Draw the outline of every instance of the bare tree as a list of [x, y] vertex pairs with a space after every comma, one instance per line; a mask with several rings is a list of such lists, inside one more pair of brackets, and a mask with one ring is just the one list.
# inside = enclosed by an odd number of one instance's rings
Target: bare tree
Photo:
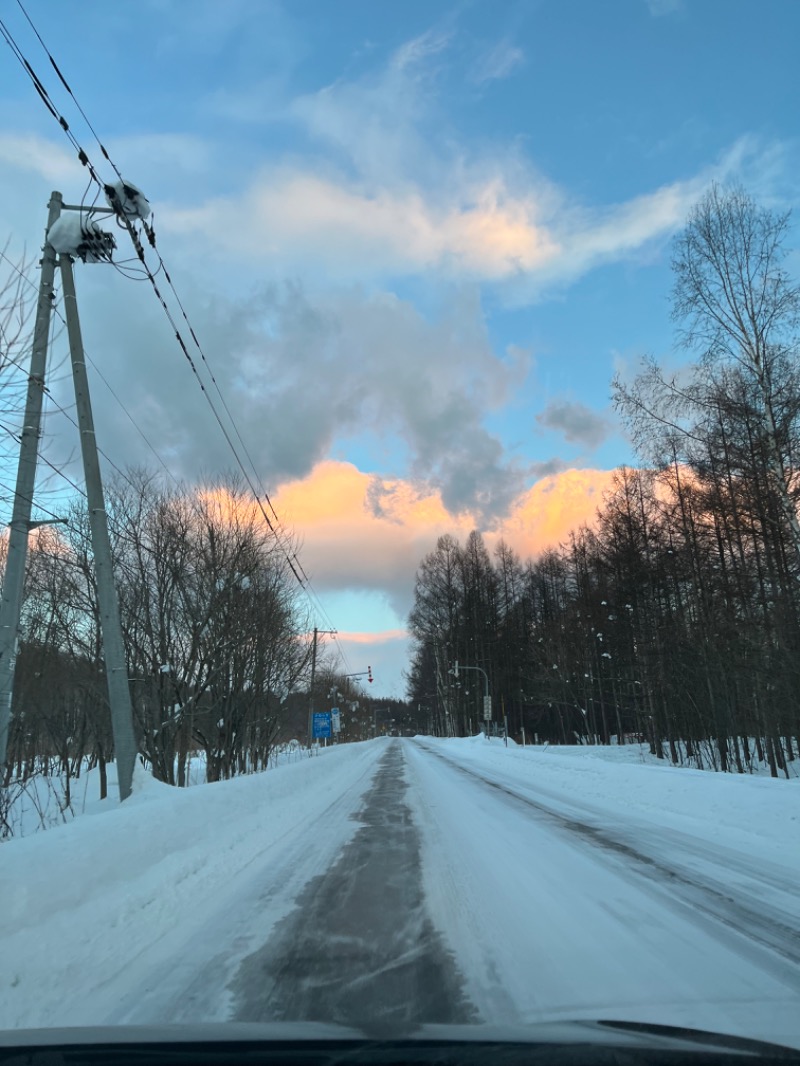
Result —
[[674, 274], [673, 316], [679, 325], [682, 344], [700, 355], [702, 366], [711, 370], [721, 363], [735, 366], [746, 383], [751, 384], [761, 420], [770, 487], [780, 503], [797, 561], [800, 566], [800, 522], [797, 515], [796, 472], [778, 429], [788, 384], [796, 394], [798, 384], [794, 366], [800, 344], [800, 287], [792, 281], [784, 268], [789, 216], [760, 206], [740, 188], [724, 189], [714, 185], [691, 213], [687, 226], [676, 241], [672, 265]]

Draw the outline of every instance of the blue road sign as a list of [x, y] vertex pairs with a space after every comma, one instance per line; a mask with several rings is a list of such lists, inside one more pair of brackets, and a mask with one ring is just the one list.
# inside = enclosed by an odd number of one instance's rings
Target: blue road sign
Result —
[[313, 739], [327, 738], [331, 738], [331, 715], [329, 711], [324, 712], [315, 712], [313, 716]]

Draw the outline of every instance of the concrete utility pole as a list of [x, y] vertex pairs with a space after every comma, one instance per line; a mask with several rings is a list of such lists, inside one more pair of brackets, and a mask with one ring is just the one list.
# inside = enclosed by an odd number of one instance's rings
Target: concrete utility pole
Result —
[[311, 678], [309, 694], [308, 727], [308, 745], [309, 751], [311, 754], [313, 741], [313, 722], [314, 690], [316, 667], [318, 629], [316, 626], [313, 631]]
[[137, 753], [126, 658], [113, 573], [109, 534], [90, 398], [86, 366], [77, 307], [72, 263], [69, 256], [62, 254], [59, 258], [84, 470], [100, 615], [100, 621], [118, 776], [120, 800], [124, 801], [131, 793], [133, 772]]
[[314, 691], [316, 668], [318, 638], [321, 633], [325, 635], [334, 635], [337, 630], [326, 630], [320, 631], [316, 626], [313, 631], [312, 659], [311, 672], [311, 680], [309, 694], [308, 727], [308, 741], [309, 753], [312, 749], [313, 739]]
[[62, 195], [54, 190], [50, 198], [48, 220], [41, 266], [41, 275], [34, 330], [30, 370], [14, 501], [8, 541], [8, 551], [0, 605], [0, 786], [4, 780], [10, 722], [14, 675], [29, 535], [31, 528], [31, 512], [35, 481], [47, 359], [47, 350], [51, 316], [54, 299], [54, 281], [56, 254], [47, 241], [47, 234], [61, 213]]

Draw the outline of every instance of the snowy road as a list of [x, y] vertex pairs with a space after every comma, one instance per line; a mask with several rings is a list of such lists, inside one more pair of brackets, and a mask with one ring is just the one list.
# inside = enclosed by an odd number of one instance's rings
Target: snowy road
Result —
[[642, 818], [638, 813], [613, 822], [593, 805], [582, 809], [580, 795], [542, 789], [528, 776], [462, 757], [462, 749], [421, 741], [406, 746], [414, 814], [422, 832], [424, 884], [432, 921], [453, 951], [465, 979], [465, 990], [482, 1015], [495, 1021], [528, 1022], [562, 1017], [608, 1017], [688, 1025], [800, 1043], [800, 899], [792, 868], [748, 859], [747, 854]]
[[0, 1027], [206, 1021], [333, 1021], [385, 1032], [432, 1021], [512, 1024], [585, 1017], [686, 1025], [800, 1045], [800, 783], [765, 781], [635, 764], [629, 751], [513, 749], [494, 741], [415, 739], [347, 745], [262, 775], [183, 791], [150, 782], [126, 805], [3, 847], [0, 892], [13, 903], [0, 913], [0, 943], [13, 979], [0, 986]]
[[404, 748], [395, 740], [380, 760], [378, 771], [357, 818], [362, 826], [330, 869], [310, 883], [297, 901], [297, 910], [284, 921], [267, 943], [245, 961], [233, 985], [237, 993], [236, 1018], [245, 1021], [317, 1020], [366, 1027], [373, 1034], [405, 1031], [421, 1023], [467, 1023], [476, 1017], [463, 998], [461, 979], [427, 916], [421, 885], [419, 836], [406, 803], [408, 786], [404, 778]]
[[800, 999], [800, 907], [792, 872], [697, 836], [636, 817], [610, 822], [606, 814], [521, 777], [510, 767], [461, 758], [457, 745], [391, 740], [355, 819], [361, 824], [332, 867], [309, 883], [288, 915], [264, 945], [244, 961], [234, 981], [235, 1015], [239, 1020], [311, 1020], [370, 1025], [375, 1032], [433, 1021], [531, 1022], [561, 1016], [619, 1017], [744, 1032], [796, 1040]]

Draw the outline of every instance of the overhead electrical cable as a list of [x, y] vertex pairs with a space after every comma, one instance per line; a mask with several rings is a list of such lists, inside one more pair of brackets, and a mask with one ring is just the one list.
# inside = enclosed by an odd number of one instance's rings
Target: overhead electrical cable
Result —
[[[214, 374], [210, 364], [198, 338], [156, 243], [154, 228], [144, 221], [143, 225], [150, 244], [158, 258], [159, 268], [163, 272], [181, 313], [193, 342], [198, 351], [232, 426], [249, 462], [257, 481], [260, 480], [257, 470]], [[114, 171], [120, 182], [125, 183], [125, 179], [100, 138], [98, 133], [62, 72], [21, 0], [17, 0], [18, 5], [38, 40], [56, 74], [76, 107], [94, 138], [102, 154]], [[262, 492], [276, 522], [280, 521], [267, 492], [262, 487]], [[34, 74], [26, 60], [22, 57], [26, 67], [34, 78], [37, 86], [41, 84]], [[126, 217], [124, 221], [132, 237], [136, 237], [130, 222]], [[59, 115], [60, 125], [64, 119]], [[55, 114], [55, 108], [51, 105], [51, 109]], [[144, 262], [141, 253], [138, 257]], [[133, 239], [136, 248], [137, 239]]]
[[[176, 339], [210, 409], [268, 527], [275, 537], [287, 564], [298, 584], [315, 603], [330, 625], [330, 620], [282, 526], [268, 493], [254, 483], [206, 386], [170, 309], [157, 283], [155, 274], [147, 262], [143, 244], [132, 221], [124, 211], [119, 211], [117, 217], [120, 224], [127, 229], [139, 260], [173, 331]], [[143, 230], [158, 260], [158, 271], [162, 272], [179, 308], [192, 340], [252, 469], [256, 480], [260, 481], [255, 465], [226, 401], [156, 243], [154, 227], [142, 219]], [[107, 192], [107, 188], [100, 178], [86, 151], [81, 147], [66, 120], [56, 107], [45, 87], [4, 22], [0, 18], [0, 32], [32, 82], [39, 96], [77, 151], [79, 160], [88, 170], [91, 182]], [[16, 1], [34, 32], [60, 81], [71, 98], [97, 143], [103, 155], [123, 185], [125, 180], [108, 152], [21, 1]], [[271, 511], [272, 519], [267, 513], [264, 500]]]
[[[166, 463], [137, 421], [125, 405], [104, 374], [101, 369], [84, 348], [83, 354], [113, 398], [172, 482], [179, 490], [183, 488], [173, 472]], [[17, 272], [20, 278], [38, 294], [38, 286], [0, 249], [0, 256]], [[53, 312], [66, 328], [66, 319], [57, 302], [53, 305]], [[13, 359], [8, 359], [16, 366], [27, 376], [28, 370]], [[64, 375], [63, 378], [53, 379], [48, 372], [50, 384], [69, 378], [70, 374]], [[49, 386], [45, 386], [45, 392], [52, 398]], [[61, 363], [68, 361], [67, 355]], [[107, 458], [104, 452], [100, 452]]]

